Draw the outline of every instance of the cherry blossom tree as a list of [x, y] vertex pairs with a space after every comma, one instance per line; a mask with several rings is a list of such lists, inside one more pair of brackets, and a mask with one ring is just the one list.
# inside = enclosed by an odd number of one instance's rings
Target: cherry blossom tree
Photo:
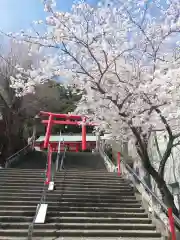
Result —
[[[65, 13], [55, 10], [54, 0], [44, 1], [45, 9], [49, 14], [45, 23], [48, 28], [46, 33], [42, 35], [36, 34], [34, 36], [23, 33], [20, 38], [37, 51], [43, 48], [52, 48], [53, 52], [45, 56], [38, 68], [34, 68], [27, 71], [20, 69], [22, 73], [30, 76], [27, 85], [31, 91], [32, 83], [40, 82], [54, 75], [64, 76], [68, 79], [83, 92], [83, 96], [75, 112], [89, 115], [94, 120], [101, 123], [100, 127], [111, 132], [113, 137], [128, 140], [133, 140], [144, 167], [154, 179], [162, 195], [164, 202], [173, 209], [174, 213], [178, 215], [173, 197], [168, 188], [164, 179], [164, 172], [165, 166], [174, 146], [179, 145], [180, 129], [179, 131], [180, 108], [179, 71], [180, 55], [178, 38], [180, 31], [180, 0], [170, 0], [162, 4], [160, 0], [130, 0], [126, 1], [122, 0], [113, 1], [105, 6], [100, 4], [95, 9], [83, 1], [73, 5], [71, 13]], [[164, 132], [167, 138], [167, 145], [162, 155], [158, 170], [153, 167], [148, 151], [149, 140], [153, 132]], [[14, 88], [19, 92], [19, 87], [14, 78], [12, 83]], [[18, 74], [18, 81], [22, 84], [23, 78]]]

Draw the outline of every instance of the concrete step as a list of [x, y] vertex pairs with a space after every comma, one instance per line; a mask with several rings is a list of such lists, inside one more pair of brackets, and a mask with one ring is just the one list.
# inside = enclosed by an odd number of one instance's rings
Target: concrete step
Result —
[[[87, 217], [77, 216], [73, 217], [69, 216], [68, 217], [60, 216], [55, 217], [47, 216], [46, 221], [46, 223], [89, 223], [124, 223], [143, 224], [150, 224], [152, 221], [148, 218], [143, 218], [145, 217], [140, 218], [132, 217], [121, 218], [115, 217]], [[31, 223], [33, 219], [33, 216], [0, 216], [0, 221], [3, 223]]]
[[[101, 197], [98, 195], [91, 195], [87, 194], [85, 195], [77, 196], [73, 194], [63, 194], [58, 197], [56, 196], [47, 195], [46, 197], [46, 201], [51, 202], [55, 202], [53, 201], [59, 202], [66, 199], [74, 199], [72, 200], [73, 202], [76, 197], [77, 201], [85, 201], [90, 200], [88, 201], [93, 201], [98, 202], [96, 201], [109, 202], [107, 201], [115, 202], [119, 201], [132, 202], [132, 203], [137, 202], [135, 196], [122, 196], [114, 197], [114, 198], [109, 195], [110, 196], [105, 196]], [[21, 201], [35, 201], [39, 202], [40, 200], [40, 195], [38, 196], [18, 196], [18, 200]], [[0, 195], [0, 201], [10, 201], [15, 199], [15, 197], [11, 195], [5, 196]]]
[[81, 217], [77, 216], [73, 217], [52, 217], [48, 216], [46, 219], [46, 223], [51, 223], [55, 222], [58, 223], [58, 222], [63, 223], [114, 223], [118, 224], [123, 223], [142, 224], [149, 224], [153, 222], [148, 218], [140, 218], [128, 217], [124, 218], [110, 217]]
[[[145, 230], [147, 231], [127, 230], [104, 230], [106, 229], [98, 230], [87, 230], [81, 229], [77, 230], [65, 229], [57, 229], [55, 232], [54, 229], [50, 230], [46, 230], [42, 229], [43, 230], [34, 230], [33, 235], [33, 237], [47, 237], [72, 237], [121, 237], [135, 237], [133, 238], [140, 237], [157, 237], [155, 238], [161, 237], [160, 233], [158, 233], [155, 231], [151, 231]], [[17, 236], [22, 237], [26, 236], [27, 238], [27, 230], [14, 229], [10, 230], [4, 230], [0, 229], [0, 236]]]
[[[130, 186], [126, 186], [122, 185], [118, 186], [116, 184], [114, 185], [103, 185], [97, 184], [99, 185], [92, 184], [94, 185], [86, 184], [56, 184], [55, 182], [56, 190], [58, 190], [64, 188], [75, 188], [73, 189], [82, 188], [94, 189], [96, 188], [107, 189], [111, 189], [119, 191], [124, 190], [133, 190]], [[0, 188], [3, 190], [7, 190], [5, 189], [12, 191], [15, 189], [18, 190], [30, 190], [32, 189], [37, 190], [41, 190], [42, 188], [42, 184], [40, 185], [20, 185], [12, 186], [12, 184], [8, 184], [10, 185], [6, 185], [0, 186]]]
[[[86, 209], [86, 212], [82, 207], [81, 209], [75, 208], [62, 208], [60, 212], [56, 211], [49, 211], [47, 212], [47, 216], [53, 217], [62, 216], [67, 216], [72, 217], [76, 216], [81, 217], [81, 216], [88, 217], [113, 217], [124, 218], [126, 217], [147, 218], [148, 215], [144, 212], [143, 211], [127, 212], [125, 210], [121, 212], [117, 212], [115, 209], [111, 211], [110, 210], [112, 209], [103, 208], [105, 209]], [[35, 212], [36, 211], [31, 211], [19, 210], [13, 211], [1, 210], [0, 212], [0, 216], [10, 216], [8, 217], [15, 216], [34, 216]], [[64, 209], [64, 213], [63, 211]]]
[[[56, 175], [58, 178], [67, 177], [67, 176], [71, 178], [77, 177], [84, 178], [84, 177], [89, 178], [104, 178], [117, 180], [125, 182], [128, 181], [121, 176], [117, 175], [117, 173], [113, 173], [111, 174], [107, 172], [103, 173], [92, 173], [84, 172], [70, 173], [56, 172]], [[10, 175], [13, 177], [27, 177], [38, 178], [42, 176], [47, 172], [45, 170], [40, 172], [33, 171], [32, 173], [30, 172], [22, 172], [18, 171], [14, 172], [4, 171], [5, 172], [0, 171], [0, 175], [2, 179], [2, 177], [7, 177]]]
[[[150, 230], [148, 231], [152, 230], [154, 231], [156, 229], [154, 225], [150, 224], [144, 224], [120, 223], [117, 224], [113, 223], [88, 223], [79, 223], [73, 222], [75, 223], [52, 223], [40, 224], [36, 224], [34, 225], [34, 229], [38, 229], [38, 230], [42, 229], [44, 230], [49, 229], [47, 230], [67, 229], [71, 229], [71, 230], [75, 229], [98, 230], [102, 229], [111, 230]], [[24, 229], [28, 229], [29, 225], [28, 223], [0, 223], [0, 228], [4, 230], [14, 230], [18, 229], [20, 230]]]
[[[53, 196], [49, 194], [50, 195], [46, 195], [46, 201], [51, 202], [55, 202], [53, 201], [59, 202], [65, 199], [73, 199], [77, 198], [77, 201], [83, 201], [81, 200], [88, 201], [86, 200], [93, 201], [98, 201], [109, 202], [107, 201], [114, 202], [120, 201], [131, 202], [137, 202], [137, 201], [133, 195], [132, 197], [126, 196], [128, 197], [124, 196], [117, 197], [117, 196], [113, 198], [111, 195], [102, 197], [98, 195], [89, 195], [89, 194], [77, 196], [74, 194], [65, 194], [58, 196]], [[18, 200], [21, 201], [35, 201], [39, 202], [41, 197], [40, 195], [38, 196], [18, 196]], [[0, 195], [0, 201], [9, 201], [14, 200], [16, 196], [12, 195], [4, 196]]]
[[[99, 212], [103, 211], [112, 212], [119, 212], [117, 211], [124, 212], [141, 213], [145, 212], [143, 208], [136, 207], [138, 208], [128, 208], [116, 206], [109, 204], [109, 206], [95, 205], [97, 206], [89, 206], [77, 205], [71, 206], [73, 205], [63, 205], [59, 204], [59, 206], [55, 206], [49, 205], [48, 207], [48, 211], [54, 212], [67, 211], [75, 211], [84, 212], [82, 211], [88, 212], [92, 211]], [[36, 205], [32, 206], [20, 206], [16, 205], [18, 206], [6, 206], [0, 207], [0, 214], [6, 210], [7, 212], [12, 211], [12, 212], [15, 211], [19, 210], [24, 211], [35, 211], [37, 206]]]
[[[98, 190], [94, 191], [90, 190], [83, 191], [64, 190], [60, 191], [56, 191], [50, 192], [48, 190], [46, 195], [53, 198], [54, 197], [60, 197], [60, 195], [64, 195], [62, 196], [68, 195], [85, 196], [87, 195], [101, 197], [109, 197], [110, 194], [112, 198], [115, 197], [115, 198], [123, 196], [133, 196], [134, 198], [134, 194], [133, 192], [123, 191], [115, 192], [117, 191], [108, 191]], [[21, 196], [41, 196], [42, 194], [42, 192], [28, 192], [30, 191], [24, 192], [5, 192], [1, 191], [2, 198], [3, 197], [8, 196], [12, 196], [16, 197]], [[1, 200], [1, 195], [0, 198]]]
[[[105, 188], [120, 189], [128, 189], [132, 188], [128, 185], [116, 184], [97, 183], [90, 183], [76, 182], [72, 183], [74, 182], [69, 183], [65, 182], [59, 182], [55, 181], [55, 186], [58, 188], [67, 187], [65, 186], [72, 187], [83, 187], [92, 188], [90, 187], [102, 188], [100, 187]], [[42, 188], [44, 185], [44, 181], [32, 182], [19, 182], [13, 181], [15, 182], [1, 182], [0, 184], [0, 188], [27, 188]]]
[[[92, 171], [94, 172], [86, 171], [66, 172], [62, 172], [62, 171], [60, 172], [56, 172], [56, 176], [58, 177], [65, 176], [78, 176], [76, 175], [83, 177], [91, 176], [94, 177], [103, 177], [107, 176], [107, 178], [115, 178], [120, 179], [124, 181], [127, 181], [121, 177], [123, 176], [120, 176], [116, 173], [104, 172]], [[26, 171], [17, 170], [15, 171], [9, 171], [5, 169], [4, 171], [0, 170], [0, 176], [7, 176], [9, 175], [13, 176], [17, 176], [17, 172], [19, 176], [29, 176], [36, 177], [44, 174], [46, 170], [37, 172], [36, 170], [31, 170], [34, 172]]]
[[[93, 184], [98, 185], [98, 184], [102, 185], [103, 183], [104, 185], [107, 184], [107, 185], [130, 186], [126, 183], [123, 183], [119, 181], [107, 180], [102, 180], [96, 179], [98, 180], [82, 179], [63, 179], [57, 178], [59, 179], [55, 179], [56, 184], [63, 184], [61, 183], [68, 184], [74, 183], [78, 184], [82, 183], [83, 184]], [[45, 178], [35, 179], [28, 178], [30, 179], [24, 178], [15, 179], [11, 178], [6, 178], [8, 179], [2, 178], [4, 179], [0, 179], [0, 181], [1, 185], [8, 184], [32, 184], [36, 185], [41, 184], [45, 181]]]
[[[79, 192], [80, 191], [90, 191], [95, 192], [100, 191], [100, 192], [104, 191], [111, 192], [121, 192], [125, 193], [125, 192], [129, 193], [129, 192], [133, 193], [133, 191], [130, 187], [128, 188], [120, 188], [98, 187], [94, 186], [96, 187], [79, 186], [77, 187], [71, 186], [65, 185], [67, 186], [57, 186], [56, 184], [56, 188], [54, 192], [58, 193], [59, 192], [66, 191], [70, 191], [70, 190]], [[34, 188], [33, 185], [31, 189], [29, 188], [30, 189], [23, 187], [25, 188], [7, 188], [6, 186], [2, 186], [4, 187], [1, 187], [1, 191], [4, 192], [29, 192], [40, 193], [38, 192], [42, 190], [42, 187], [36, 188]]]
[[[69, 173], [67, 174], [75, 172], [76, 173], [83, 173], [85, 172], [94, 174], [99, 173], [106, 173], [111, 175], [115, 173], [111, 172], [109, 172], [105, 170], [92, 170], [88, 168], [82, 170], [78, 169], [77, 170], [73, 169], [73, 170], [68, 169], [57, 172], [58, 173]], [[36, 173], [45, 171], [45, 169], [35, 169], [27, 168], [29, 169], [25, 168], [27, 169], [19, 168], [2, 168], [1, 170], [0, 168], [0, 172], [24, 172], [28, 173], [28, 172], [33, 174], [33, 173], [37, 172]]]
[[[55, 217], [56, 216], [72, 216], [70, 217], [76, 216], [80, 217], [82, 216], [87, 217], [85, 216], [92, 217], [96, 217], [94, 216], [101, 217], [119, 217], [117, 218], [126, 217], [135, 217], [140, 218], [142, 217], [147, 218], [147, 214], [142, 210], [143, 211], [130, 211], [126, 212], [125, 209], [121, 208], [119, 208], [119, 211], [122, 210], [122, 212], [116, 212], [118, 211], [114, 208], [115, 209], [107, 208], [98, 209], [90, 208], [75, 208], [77, 207], [72, 208], [68, 208], [62, 207], [60, 211], [49, 211], [47, 212], [47, 216]], [[30, 216], [28, 217], [34, 216], [35, 212], [35, 210], [28, 211], [22, 210], [10, 211], [12, 210], [0, 210], [0, 214], [1, 218], [3, 216]]]
[[[71, 183], [72, 181], [75, 182], [95, 183], [101, 182], [101, 183], [118, 184], [123, 184], [127, 186], [129, 184], [126, 182], [118, 179], [98, 178], [94, 178], [88, 177], [90, 178], [82, 177], [70, 177], [66, 178], [60, 177], [57, 178], [56, 176], [55, 181], [58, 182], [64, 182]], [[13, 181], [20, 182], [31, 182], [42, 181], [46, 178], [44, 176], [36, 178], [26, 177], [20, 177], [20, 176], [12, 178], [14, 177], [12, 177], [10, 178], [9, 176], [5, 177], [0, 176], [0, 182], [15, 182]]]
[[[110, 187], [113, 186], [117, 188], [117, 187], [126, 188], [127, 186], [127, 188], [131, 187], [129, 185], [119, 184], [109, 184], [105, 182], [100, 183], [96, 182], [92, 182], [75, 181], [73, 182], [72, 180], [68, 182], [69, 181], [63, 182], [64, 181], [59, 181], [55, 180], [56, 187], [57, 186], [68, 186], [66, 185], [75, 186], [90, 186], [90, 185], [99, 187], [104, 186]], [[43, 179], [41, 180], [36, 181], [38, 182], [32, 181], [24, 181], [26, 182], [20, 181], [2, 181], [0, 186], [13, 187], [17, 186], [17, 187], [34, 186], [34, 187], [36, 186], [38, 187], [43, 185], [44, 184], [44, 180]]]
[[19, 172], [34, 173], [40, 173], [45, 171], [45, 169], [28, 169], [14, 168], [2, 168], [1, 170], [0, 168], [0, 173], [3, 172], [16, 172], [21, 173]]
[[[56, 172], [57, 177], [58, 176], [65, 175], [80, 175], [85, 176], [89, 175], [94, 176], [102, 176], [122, 178], [123, 179], [122, 175], [118, 175], [118, 173], [117, 172], [99, 171], [95, 170], [89, 171], [82, 171], [84, 170], [76, 171], [72, 171], [66, 170], [68, 171], [60, 171]], [[41, 174], [45, 172], [47, 170], [43, 169], [37, 172], [37, 169], [32, 170], [30, 171], [26, 169], [11, 169], [13, 170], [7, 169], [0, 169], [0, 175], [3, 174], [8, 174], [6, 173], [12, 174], [12, 175], [17, 173], [18, 172], [21, 176], [21, 174], [23, 175], [25, 174], [35, 176], [37, 174]], [[54, 164], [53, 165], [54, 167]]]
[[[105, 202], [99, 201], [101, 202], [93, 201], [95, 202], [87, 201], [76, 201], [76, 198], [75, 201], [70, 201], [66, 202], [62, 201], [56, 202], [45, 202], [48, 203], [50, 207], [51, 206], [57, 207], [58, 206], [87, 206], [96, 207], [94, 206], [103, 207], [113, 206], [116, 207], [120, 207], [122, 206], [126, 208], [141, 208], [141, 204], [139, 203], [126, 203], [125, 201], [117, 202]], [[24, 207], [29, 206], [36, 206], [38, 202], [39, 201], [28, 201], [30, 202], [24, 201], [16, 201], [12, 200], [14, 201], [1, 201], [0, 204], [0, 209], [12, 208], [12, 209], [18, 206]]]
[[[97, 237], [99, 238], [95, 237], [79, 237], [81, 238], [77, 237], [55, 237], [55, 239], [51, 237], [34, 237], [33, 235], [33, 240], [162, 240], [162, 238], [150, 237], [151, 238], [147, 237], [144, 237], [146, 238], [139, 236], [141, 237], [136, 238], [126, 237]], [[27, 236], [25, 237], [17, 237], [19, 238], [12, 236], [10, 237], [2, 237], [1, 240], [27, 240]]]

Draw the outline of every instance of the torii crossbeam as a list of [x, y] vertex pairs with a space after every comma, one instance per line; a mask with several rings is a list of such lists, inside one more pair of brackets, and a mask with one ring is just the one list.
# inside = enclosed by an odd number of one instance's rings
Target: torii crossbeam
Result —
[[[97, 126], [98, 124], [90, 122], [89, 124], [87, 121], [88, 117], [86, 116], [75, 115], [67, 114], [54, 113], [48, 112], [40, 111], [40, 116], [45, 116], [49, 118], [45, 120], [42, 120], [42, 123], [47, 125], [45, 138], [44, 143], [44, 148], [47, 149], [49, 144], [50, 135], [51, 135], [52, 126], [56, 124], [63, 125], [81, 125], [82, 127], [82, 149], [83, 151], [86, 150], [86, 126]], [[57, 118], [59, 118], [62, 120], [57, 120]], [[56, 118], [56, 120], [52, 119], [55, 118]]]

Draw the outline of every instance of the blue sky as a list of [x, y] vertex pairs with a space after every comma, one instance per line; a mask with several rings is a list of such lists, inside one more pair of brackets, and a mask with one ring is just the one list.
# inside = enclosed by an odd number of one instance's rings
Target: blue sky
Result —
[[[42, 6], [41, 0], [0, 0], [0, 29], [6, 32], [14, 32], [22, 30], [20, 29], [25, 29], [30, 27], [30, 25], [34, 20], [38, 20], [42, 19], [43, 20], [46, 16], [46, 14], [43, 9], [43, 4]], [[57, 0], [57, 8], [63, 11], [69, 11], [71, 8], [73, 1], [74, 0]], [[91, 4], [96, 4], [98, 0], [86, 0]]]

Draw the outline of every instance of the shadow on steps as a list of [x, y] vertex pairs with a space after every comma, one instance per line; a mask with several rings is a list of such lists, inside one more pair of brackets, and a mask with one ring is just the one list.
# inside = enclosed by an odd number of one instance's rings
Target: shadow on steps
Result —
[[100, 155], [96, 153], [93, 154], [88, 152], [82, 153], [83, 152], [77, 153], [66, 152], [66, 157], [64, 161], [64, 165], [65, 169], [75, 169], [79, 170], [83, 169], [90, 170], [106, 170], [106, 168], [104, 164], [104, 162]]
[[13, 163], [11, 164], [11, 168], [28, 169], [45, 169], [46, 167], [47, 156], [46, 153], [37, 151], [31, 151], [33, 152], [29, 152], [24, 156], [19, 159], [18, 162]]
[[[96, 153], [93, 154], [88, 152], [82, 153], [83, 152], [77, 153], [67, 152], [66, 155], [64, 162], [64, 168], [67, 170], [73, 169], [82, 170], [105, 170], [106, 172], [106, 166], [105, 168], [104, 162], [100, 155]], [[11, 168], [28, 169], [45, 169], [46, 167], [47, 157], [47, 153], [38, 151], [33, 151], [28, 153], [24, 156], [20, 158], [19, 159], [18, 161], [11, 164]], [[53, 152], [52, 159], [52, 165], [54, 165], [56, 158], [57, 154]]]

